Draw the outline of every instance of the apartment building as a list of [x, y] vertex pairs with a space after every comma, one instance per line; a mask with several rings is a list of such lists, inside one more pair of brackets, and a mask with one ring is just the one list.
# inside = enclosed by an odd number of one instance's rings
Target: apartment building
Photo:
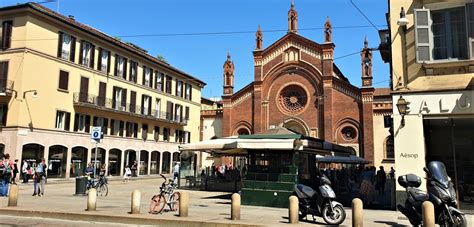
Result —
[[48, 164], [48, 177], [68, 178], [81, 175], [86, 164], [94, 160], [96, 151], [90, 135], [91, 127], [102, 127], [103, 138], [97, 146], [97, 166], [107, 163], [107, 170], [110, 175], [122, 175], [126, 166], [131, 166], [136, 160], [139, 166], [139, 174], [145, 175], [149, 174], [170, 173], [173, 161], [179, 160], [178, 147], [180, 143], [187, 143], [199, 140], [201, 90], [206, 83], [152, 56], [145, 50], [133, 44], [121, 41], [75, 20], [72, 16], [66, 17], [35, 3], [29, 3], [0, 8], [1, 39], [0, 62], [0, 152], [7, 152], [15, 159], [26, 160], [32, 164], [41, 158], [45, 158]]
[[[443, 162], [446, 166], [447, 173], [453, 181], [460, 203], [460, 208], [464, 210], [474, 210], [472, 203], [474, 196], [474, 179], [472, 175], [474, 163], [474, 139], [473, 135], [474, 121], [474, 22], [474, 3], [469, 0], [412, 0], [408, 1], [392, 0], [389, 3], [389, 22], [391, 46], [391, 67], [393, 87], [392, 98], [393, 103], [394, 125], [395, 167], [398, 175], [414, 173], [421, 177], [426, 176], [422, 169], [427, 163], [434, 160]], [[403, 187], [397, 186], [397, 199], [400, 203], [405, 199]], [[423, 182], [422, 189], [426, 187]]]

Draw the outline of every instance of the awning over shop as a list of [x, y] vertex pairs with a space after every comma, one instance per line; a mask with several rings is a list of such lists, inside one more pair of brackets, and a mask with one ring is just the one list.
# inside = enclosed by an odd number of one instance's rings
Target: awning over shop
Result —
[[320, 139], [309, 137], [283, 129], [285, 130], [278, 130], [279, 133], [271, 134], [240, 135], [238, 138], [232, 137], [214, 139], [195, 143], [185, 144], [179, 146], [179, 150], [182, 152], [187, 151], [202, 151], [214, 154], [231, 155], [245, 155], [252, 150], [271, 150], [275, 151], [282, 150], [291, 150], [316, 154], [329, 155], [348, 156], [353, 154], [353, 150], [350, 148], [330, 143]]
[[347, 157], [341, 156], [322, 156], [316, 157], [316, 159], [318, 162], [325, 163], [334, 163], [353, 164], [367, 164], [371, 162], [360, 157], [353, 155], [351, 155]]

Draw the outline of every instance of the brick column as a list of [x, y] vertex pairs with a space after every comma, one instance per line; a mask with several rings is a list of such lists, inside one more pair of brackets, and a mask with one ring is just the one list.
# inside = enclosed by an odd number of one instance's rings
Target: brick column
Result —
[[362, 113], [361, 120], [363, 132], [362, 137], [363, 145], [361, 151], [361, 156], [370, 161], [374, 164], [374, 156], [373, 133], [373, 98], [374, 88], [370, 87], [364, 87], [361, 89], [362, 103]]

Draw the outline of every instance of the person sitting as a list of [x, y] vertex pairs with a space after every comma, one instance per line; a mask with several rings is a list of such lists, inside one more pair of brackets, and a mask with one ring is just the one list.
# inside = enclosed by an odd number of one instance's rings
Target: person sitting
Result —
[[85, 170], [85, 174], [87, 178], [88, 182], [87, 180], [87, 186], [86, 186], [88, 189], [92, 187], [93, 185], [93, 180], [92, 178], [94, 174], [94, 170], [91, 163], [89, 163], [86, 168]]

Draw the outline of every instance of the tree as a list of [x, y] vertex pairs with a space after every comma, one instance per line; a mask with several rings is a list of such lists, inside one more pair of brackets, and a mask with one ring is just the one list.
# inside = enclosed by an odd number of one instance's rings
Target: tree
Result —
[[156, 57], [158, 60], [163, 62], [167, 63], [167, 61], [162, 55], [158, 54]]

